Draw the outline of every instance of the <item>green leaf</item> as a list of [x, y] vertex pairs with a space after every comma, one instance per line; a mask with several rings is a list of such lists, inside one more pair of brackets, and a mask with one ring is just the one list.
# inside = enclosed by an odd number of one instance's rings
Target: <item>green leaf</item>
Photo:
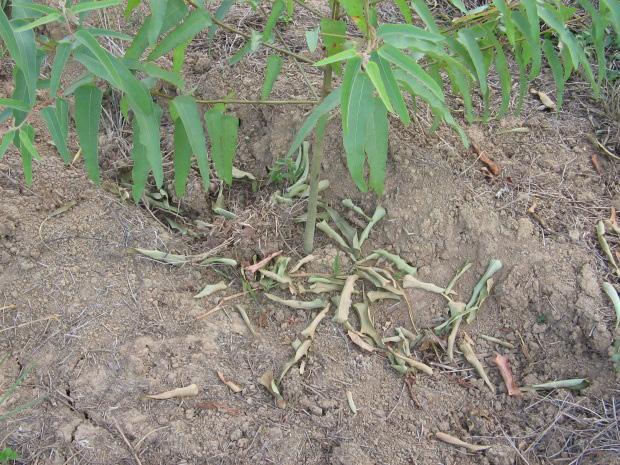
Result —
[[620, 0], [600, 0], [601, 5], [605, 5], [607, 7], [609, 14], [609, 21], [613, 27], [616, 33], [616, 43], [620, 44]]
[[52, 13], [39, 18], [31, 22], [19, 27], [14, 30], [16, 33], [19, 32], [27, 31], [46, 24], [57, 21], [58, 19], [62, 17], [62, 13], [58, 12]]
[[493, 2], [496, 7], [500, 12], [503, 26], [504, 26], [506, 36], [510, 44], [514, 47], [515, 41], [515, 28], [514, 23], [511, 17], [511, 11], [508, 7], [505, 0], [493, 0]]
[[140, 0], [127, 0], [127, 5], [124, 11], [124, 15], [127, 20], [133, 11], [139, 6], [140, 2]]
[[442, 102], [445, 100], [442, 89], [432, 77], [417, 63], [410, 57], [394, 47], [388, 44], [384, 44], [378, 51], [380, 56], [408, 73], [430, 91], [435, 98]]
[[219, 177], [225, 181], [229, 186], [232, 182], [232, 169], [233, 161], [236, 151], [238, 132], [239, 120], [235, 117], [225, 114], [219, 108], [213, 108], [205, 113], [205, 118], [207, 129], [211, 144], [211, 155]]
[[[214, 15], [215, 18], [221, 21], [223, 20], [230, 9], [234, 4], [237, 0], [223, 0], [220, 5], [217, 9]], [[218, 27], [215, 23], [209, 27], [207, 38], [210, 40], [212, 40]]]
[[186, 183], [189, 175], [191, 164], [191, 147], [183, 124], [180, 118], [174, 120], [175, 127], [174, 132], [174, 171], [175, 191], [178, 197], [184, 196], [186, 191]]
[[532, 61], [532, 65], [530, 69], [530, 74], [529, 78], [530, 80], [539, 75], [541, 67], [541, 59], [542, 55], [540, 43], [540, 23], [536, 0], [522, 0], [521, 4], [525, 6], [526, 15], [529, 25], [530, 40], [527, 40], [531, 47]]
[[462, 29], [458, 31], [458, 41], [465, 47], [474, 66], [482, 95], [485, 114], [488, 112], [489, 100], [489, 90], [487, 82], [488, 68], [474, 34], [470, 29]]
[[20, 129], [17, 136], [19, 141], [18, 148], [21, 155], [24, 174], [24, 179], [27, 186], [31, 186], [33, 177], [32, 170], [32, 159], [41, 159], [33, 143], [33, 136], [34, 132], [32, 127], [28, 124]]
[[[347, 27], [344, 21], [325, 18], [320, 20], [320, 31], [322, 43], [324, 44], [327, 56], [332, 56], [342, 51], [345, 41], [345, 36], [347, 31]], [[333, 64], [332, 67], [337, 73], [340, 69], [340, 64]]]
[[13, 130], [11, 131], [7, 131], [2, 137], [2, 139], [0, 143], [0, 160], [3, 158], [10, 145], [13, 141], [15, 136], [15, 131]]
[[285, 7], [283, 0], [275, 0], [272, 5], [271, 11], [265, 24], [262, 36], [262, 40], [265, 42], [269, 42], [272, 40], [273, 30], [276, 25], [279, 18], [281, 14]]
[[362, 33], [366, 34], [368, 30], [368, 26], [365, 19], [364, 14], [364, 2], [357, 0], [339, 0], [340, 5], [343, 7], [347, 14], [351, 19], [357, 26]]
[[342, 88], [338, 87], [323, 99], [320, 104], [316, 106], [306, 119], [297, 133], [293, 142], [286, 155], [285, 159], [291, 158], [299, 148], [306, 137], [312, 130], [321, 116], [329, 112], [338, 106], [341, 96]]
[[173, 72], [181, 76], [186, 54], [186, 50], [189, 45], [191, 41], [188, 41], [174, 48], [173, 53]]
[[100, 174], [98, 162], [98, 144], [100, 116], [102, 109], [101, 103], [103, 92], [95, 86], [89, 85], [78, 87], [75, 92], [75, 120], [76, 128], [87, 172], [90, 178], [96, 183], [100, 183]]
[[351, 98], [352, 88], [360, 73], [361, 67], [361, 57], [354, 57], [348, 61], [345, 67], [342, 81], [341, 106], [341, 110], [342, 128], [344, 133], [348, 133], [348, 122], [349, 106]]
[[591, 67], [583, 49], [579, 44], [571, 32], [567, 29], [562, 20], [558, 17], [556, 13], [552, 11], [543, 5], [539, 5], [538, 12], [545, 23], [556, 32], [560, 40], [567, 48], [569, 52], [573, 66], [576, 69], [581, 65], [587, 78], [590, 82], [596, 95], [600, 93], [600, 89], [596, 81]]
[[397, 48], [408, 48], [414, 46], [419, 41], [425, 41], [433, 43], [440, 43], [445, 42], [446, 38], [442, 35], [408, 24], [381, 24], [378, 29], [378, 37], [387, 43]]
[[305, 35], [306, 41], [308, 48], [311, 53], [315, 52], [318, 46], [319, 32], [319, 27], [305, 31]]
[[77, 40], [85, 46], [97, 59], [101, 65], [107, 72], [107, 78], [113, 86], [127, 94], [133, 108], [148, 114], [152, 113], [153, 103], [152, 98], [146, 86], [137, 79], [121, 61], [102, 48], [93, 36], [86, 30], [79, 30], [74, 34]]
[[67, 42], [60, 42], [56, 48], [56, 52], [51, 72], [49, 93], [51, 97], [55, 97], [61, 80], [62, 73], [69, 57], [72, 48], [72, 44]]
[[209, 186], [209, 170], [208, 157], [204, 132], [199, 114], [197, 105], [193, 97], [189, 96], [177, 96], [170, 104], [182, 122], [186, 132], [188, 140], [193, 152], [196, 157], [202, 179], [205, 192], [208, 192]]
[[563, 100], [565, 83], [562, 65], [553, 45], [549, 39], [545, 39], [543, 43], [543, 50], [548, 63], [549, 63], [556, 86], [556, 103], [558, 110], [562, 108]]
[[382, 195], [384, 190], [386, 168], [388, 149], [388, 134], [389, 130], [388, 123], [387, 111], [384, 105], [378, 99], [374, 98], [370, 101], [371, 111], [367, 124], [365, 149], [368, 161], [369, 171], [369, 187], [378, 195]]
[[411, 24], [413, 20], [412, 13], [407, 1], [408, 0], [394, 0], [394, 1], [399, 9], [403, 17], [407, 23]]
[[271, 54], [268, 58], [266, 67], [264, 83], [263, 84], [261, 94], [261, 100], [267, 100], [272, 90], [274, 84], [280, 72], [282, 65], [282, 59], [279, 55]]
[[[160, 34], [168, 32], [172, 27], [176, 27], [187, 14], [188, 10], [184, 0], [168, 0], [166, 3], [166, 12]], [[125, 54], [126, 58], [138, 60], [149, 45], [148, 37], [148, 33], [150, 29], [150, 24], [153, 17], [149, 15], [144, 22], [135, 36], [129, 48]]]
[[502, 95], [502, 101], [498, 115], [500, 117], [504, 116], [508, 111], [510, 103], [510, 97], [512, 86], [512, 79], [508, 64], [502, 45], [498, 41], [496, 45], [495, 68], [500, 80], [500, 83]]
[[23, 68], [23, 59], [15, 37], [13, 30], [9, 21], [7, 17], [2, 8], [0, 8], [0, 36], [3, 40], [5, 46], [18, 67]]
[[163, 26], [166, 10], [166, 0], [150, 0], [151, 6], [151, 19], [149, 22], [147, 33], [147, 37], [149, 44], [154, 44], [157, 40], [161, 32]]
[[357, 50], [353, 48], [350, 48], [328, 57], [315, 63], [314, 62], [314, 66], [321, 67], [330, 64], [348, 60], [357, 56], [358, 56]]
[[157, 187], [160, 188], [163, 184], [163, 169], [161, 157], [161, 134], [160, 130], [162, 111], [161, 107], [157, 104], [153, 104], [151, 113], [144, 113], [132, 106], [137, 123], [139, 126], [139, 142], [145, 147], [146, 153]]
[[405, 126], [407, 126], [411, 121], [408, 110], [390, 66], [388, 62], [380, 57], [376, 51], [371, 53], [371, 61], [377, 64], [381, 74], [382, 79], [385, 85], [387, 93], [394, 109]]
[[132, 195], [133, 199], [136, 204], [140, 201], [144, 192], [150, 170], [150, 165], [146, 153], [146, 148], [139, 142], [140, 136], [140, 130], [136, 120], [134, 118], [133, 125], [133, 129], [134, 133], [133, 138], [133, 145], [131, 155], [133, 161], [132, 172]]
[[60, 124], [61, 130], [65, 140], [68, 140], [69, 105], [66, 99], [58, 98], [56, 100], [56, 112], [58, 120]]
[[18, 110], [24, 112], [28, 112], [30, 111], [30, 107], [23, 102], [15, 99], [7, 98], [0, 98], [0, 107], [4, 106], [9, 108]]
[[393, 113], [394, 111], [392, 106], [384, 83], [381, 77], [381, 73], [377, 64], [373, 61], [369, 61], [366, 65], [365, 71], [368, 76], [372, 82], [381, 100], [389, 112]]
[[66, 164], [70, 163], [71, 157], [67, 145], [67, 140], [61, 124], [59, 120], [56, 108], [53, 106], [48, 106], [41, 110], [41, 113], [46, 123], [55, 146]]
[[178, 46], [188, 41], [201, 31], [209, 27], [212, 23], [210, 14], [206, 10], [198, 9], [190, 13], [182, 23], [168, 34], [155, 48], [149, 55], [148, 59], [153, 61], [169, 52]]
[[460, 11], [465, 14], [468, 12], [468, 11], [463, 2], [461, 1], [463, 0], [449, 0], [451, 4], [457, 8]]
[[435, 21], [434, 17], [424, 0], [411, 0], [412, 5], [418, 15], [426, 25], [429, 30], [434, 33], [441, 34], [441, 32]]
[[138, 68], [143, 71], [150, 76], [155, 78], [161, 80], [168, 82], [172, 84], [179, 89], [182, 90], [185, 88], [185, 83], [180, 74], [175, 72], [166, 70], [161, 68], [153, 63], [145, 62]]
[[364, 169], [366, 158], [365, 149], [365, 145], [367, 137], [368, 119], [372, 111], [369, 104], [373, 98], [372, 92], [373, 86], [369, 78], [364, 73], [358, 73], [352, 84], [350, 102], [348, 110], [348, 123], [347, 130], [344, 134], [343, 141], [347, 159], [347, 165], [352, 178], [360, 190], [365, 193], [368, 189], [364, 178]]
[[92, 1], [80, 2], [69, 8], [70, 12], [76, 15], [82, 13], [105, 8], [116, 6], [122, 3], [122, 0], [100, 0], [98, 1]]

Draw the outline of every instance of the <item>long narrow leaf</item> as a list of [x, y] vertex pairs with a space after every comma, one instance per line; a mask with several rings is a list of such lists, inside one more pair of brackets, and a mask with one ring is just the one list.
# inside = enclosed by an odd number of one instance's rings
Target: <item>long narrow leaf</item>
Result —
[[67, 147], [67, 140], [57, 114], [56, 108], [52, 106], [48, 106], [40, 111], [49, 129], [53, 142], [66, 165], [71, 161], [71, 156]]
[[76, 128], [86, 167], [87, 172], [90, 178], [98, 184], [100, 181], [100, 173], [98, 161], [98, 147], [99, 125], [102, 108], [101, 104], [103, 92], [97, 86], [87, 85], [77, 89], [75, 93], [75, 118]]
[[210, 14], [205, 9], [197, 9], [188, 15], [183, 22], [163, 39], [148, 56], [149, 60], [153, 61], [169, 52], [178, 46], [188, 41], [201, 31], [209, 27], [212, 23]]
[[204, 189], [208, 192], [209, 184], [209, 167], [205, 136], [196, 102], [192, 96], [178, 96], [170, 103], [181, 120], [185, 129], [189, 143], [196, 158], [202, 179]]
[[239, 120], [235, 117], [224, 113], [218, 108], [213, 108], [205, 113], [205, 118], [207, 129], [211, 144], [211, 155], [219, 177], [225, 181], [229, 186], [232, 182], [232, 167], [236, 149], [238, 133]]
[[50, 76], [50, 86], [49, 90], [50, 96], [55, 97], [61, 80], [61, 76], [71, 52], [72, 44], [67, 42], [60, 42], [56, 48], [56, 52]]
[[261, 93], [261, 100], [267, 100], [272, 90], [274, 84], [280, 72], [282, 65], [282, 59], [279, 55], [271, 54], [268, 59], [267, 62], [264, 80]]
[[191, 164], [191, 148], [183, 123], [180, 118], [174, 119], [174, 156], [173, 160], [174, 164], [174, 175], [175, 191], [178, 197], [184, 196], [186, 189], [186, 185], [190, 170]]

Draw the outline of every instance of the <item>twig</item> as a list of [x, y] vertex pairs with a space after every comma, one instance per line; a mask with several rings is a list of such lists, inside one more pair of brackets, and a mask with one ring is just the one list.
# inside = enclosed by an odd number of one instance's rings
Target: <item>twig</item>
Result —
[[[196, 103], [205, 105], [224, 104], [258, 105], [313, 105], [319, 103], [319, 100], [305, 99], [274, 100], [255, 100], [233, 99], [222, 97], [223, 98], [206, 100], [196, 99]], [[176, 97], [159, 92], [152, 92], [152, 95], [168, 99], [172, 99]]]
[[117, 420], [113, 420], [115, 428], [116, 428], [120, 435], [132, 454], [137, 464], [138, 465], [142, 465], [142, 463], [139, 458], [134, 448], [126, 437], [116, 421]]
[[0, 333], [3, 333], [11, 330], [16, 329], [23, 327], [40, 322], [54, 319], [56, 320], [58, 319], [60, 315], [58, 314], [54, 314], [46, 317], [41, 318], [20, 324], [5, 328], [1, 329]]
[[218, 304], [210, 310], [205, 313], [200, 315], [196, 317], [196, 321], [197, 320], [203, 319], [221, 309], [222, 308], [222, 304], [228, 301], [244, 295], [250, 292], [251, 291], [248, 290], [238, 293], [222, 298]]

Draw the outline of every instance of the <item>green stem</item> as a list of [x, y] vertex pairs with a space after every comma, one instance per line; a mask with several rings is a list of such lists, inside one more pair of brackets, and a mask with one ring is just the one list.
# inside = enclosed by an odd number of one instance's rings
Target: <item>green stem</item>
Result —
[[[315, 131], [315, 140], [312, 149], [309, 179], [310, 189], [308, 201], [306, 225], [304, 233], [304, 252], [308, 254], [312, 252], [314, 247], [314, 238], [316, 222], [318, 202], [318, 190], [322, 159], [324, 152], [324, 137], [325, 129], [329, 114], [324, 114], [319, 119]], [[332, 68], [329, 64], [323, 71], [322, 98], [325, 98], [330, 92], [332, 80]], [[334, 3], [335, 6], [332, 12], [332, 17], [337, 17], [337, 3]]]

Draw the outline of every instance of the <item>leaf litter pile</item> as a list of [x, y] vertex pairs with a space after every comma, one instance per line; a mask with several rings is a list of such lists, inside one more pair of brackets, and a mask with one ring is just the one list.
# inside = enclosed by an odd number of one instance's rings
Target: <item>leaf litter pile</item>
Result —
[[[443, 286], [421, 280], [417, 276], [417, 268], [398, 255], [383, 249], [374, 250], [367, 256], [362, 256], [362, 247], [375, 225], [387, 215], [386, 210], [379, 204], [372, 215], [368, 215], [349, 199], [344, 199], [341, 205], [359, 218], [353, 225], [336, 210], [321, 202], [317, 226], [351, 261], [349, 269], [342, 271], [339, 256], [335, 257], [330, 274], [303, 272], [304, 266], [319, 258], [310, 254], [291, 265], [291, 258], [277, 251], [244, 268], [233, 259], [213, 256], [209, 253], [192, 255], [180, 255], [154, 250], [135, 248], [128, 251], [169, 265], [228, 266], [238, 268], [244, 291], [223, 297], [216, 306], [197, 318], [205, 318], [222, 309], [224, 304], [247, 294], [254, 296], [260, 292], [267, 299], [283, 306], [298, 310], [318, 311], [307, 327], [301, 331], [292, 343], [292, 355], [277, 374], [267, 370], [258, 380], [273, 397], [277, 408], [286, 408], [287, 403], [281, 387], [286, 375], [295, 367], [303, 375], [307, 356], [322, 322], [329, 316], [335, 324], [340, 325], [351, 342], [363, 352], [381, 354], [394, 370], [410, 381], [413, 375], [433, 376], [433, 368], [418, 355], [431, 347], [439, 359], [442, 352], [451, 364], [455, 362], [457, 350], [494, 395], [496, 390], [475, 350], [475, 341], [461, 326], [471, 324], [479, 314], [494, 285], [494, 277], [502, 268], [501, 260], [491, 259], [466, 302], [458, 299], [454, 289], [458, 281], [473, 265], [468, 262], [457, 270], [449, 283]], [[415, 289], [439, 295], [445, 300], [446, 320], [433, 328], [417, 329], [414, 314], [406, 289]], [[518, 387], [506, 356], [497, 353], [494, 362], [510, 396], [522, 396], [524, 392], [570, 389], [580, 390], [588, 386], [588, 380], [579, 378]], [[380, 336], [373, 317], [373, 306], [384, 300], [405, 301], [413, 329], [398, 326], [392, 329], [392, 334]], [[288, 204], [307, 195], [307, 155], [304, 150], [297, 161], [301, 172], [297, 181], [282, 193], [276, 191], [271, 201]], [[444, 432], [436, 432], [438, 440], [475, 452], [485, 450], [490, 447], [467, 443]], [[227, 290], [229, 286], [223, 281], [205, 285], [194, 298], [204, 298]], [[236, 304], [237, 310], [253, 336], [259, 335], [244, 307]], [[492, 336], [480, 335], [482, 339], [507, 349], [515, 349], [513, 344]], [[218, 372], [219, 379], [234, 392], [239, 392], [241, 388]], [[353, 414], [358, 411], [351, 392], [347, 390], [347, 401]], [[163, 399], [177, 396], [174, 392], [146, 398]]]

